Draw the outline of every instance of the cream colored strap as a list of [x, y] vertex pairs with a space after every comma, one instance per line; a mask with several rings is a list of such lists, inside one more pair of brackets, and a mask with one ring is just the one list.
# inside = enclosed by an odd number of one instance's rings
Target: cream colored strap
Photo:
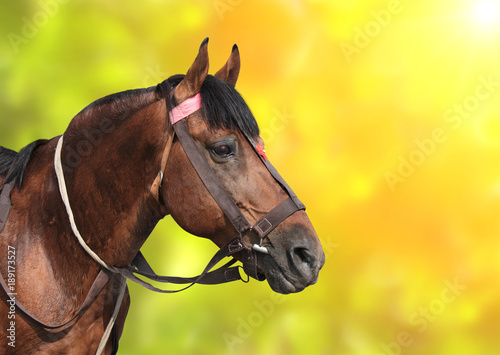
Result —
[[120, 290], [112, 316], [104, 333], [96, 353], [96, 355], [100, 355], [104, 349], [109, 338], [113, 327], [116, 321], [120, 308], [121, 304], [123, 300], [126, 289], [126, 278], [121, 276]]
[[73, 232], [77, 238], [80, 244], [89, 255], [97, 262], [102, 266], [107, 269], [115, 273], [116, 273], [115, 268], [107, 265], [95, 252], [90, 249], [90, 248], [83, 239], [76, 225], [73, 213], [70, 205], [65, 182], [64, 174], [61, 161], [61, 153], [63, 141], [63, 136], [61, 136], [58, 142], [56, 149], [54, 160], [54, 165], [59, 187], [60, 194], [68, 215], [71, 227]]
[[173, 143], [174, 133], [172, 127], [168, 127], [167, 140], [160, 164], [160, 170], [158, 174], [151, 187], [151, 192], [156, 199], [160, 202], [160, 190], [163, 180], [167, 162], [171, 149]]

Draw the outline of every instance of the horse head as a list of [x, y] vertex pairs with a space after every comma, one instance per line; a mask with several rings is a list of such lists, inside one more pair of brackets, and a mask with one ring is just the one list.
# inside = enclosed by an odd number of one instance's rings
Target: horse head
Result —
[[[208, 75], [209, 65], [207, 46], [208, 39], [202, 43], [198, 54], [185, 76], [176, 76], [170, 79], [173, 95], [165, 98], [177, 106], [199, 94], [201, 98], [201, 108], [185, 118], [189, 132], [200, 152], [250, 225], [254, 226], [264, 216], [289, 197], [289, 192], [275, 179], [266, 165], [264, 142], [259, 136], [259, 128], [248, 106], [235, 88], [240, 68], [240, 57], [238, 48], [234, 46], [228, 61], [214, 76]], [[257, 253], [257, 278], [266, 279], [273, 290], [280, 293], [298, 292], [317, 281], [319, 271], [323, 266], [325, 258], [319, 239], [304, 209], [298, 209], [282, 221], [260, 241], [253, 227], [247, 230], [242, 235], [244, 243], [248, 245], [258, 245], [263, 253]], [[184, 230], [197, 236], [211, 239], [217, 246], [222, 246], [236, 234], [233, 224], [207, 189], [194, 168], [180, 141], [174, 137], [166, 163], [165, 178], [159, 193], [167, 211]], [[245, 264], [246, 260], [240, 254], [238, 258]]]
[[[16, 250], [16, 290], [15, 305], [20, 312], [18, 326], [19, 344], [31, 344], [22, 353], [73, 353], [78, 352], [115, 353], [130, 302], [125, 279], [133, 280], [152, 290], [165, 293], [178, 292], [196, 283], [219, 283], [241, 279], [238, 268], [230, 267], [234, 260], [213, 271], [207, 272], [226, 256], [232, 255], [241, 260], [248, 275], [259, 280], [267, 279], [272, 289], [281, 293], [297, 292], [316, 282], [325, 258], [318, 238], [302, 204], [267, 159], [257, 123], [246, 103], [234, 88], [240, 69], [239, 51], [235, 46], [226, 64], [213, 76], [208, 75], [207, 39], [186, 75], [172, 77], [155, 87], [127, 91], [98, 99], [75, 116], [62, 136], [32, 143], [18, 153], [2, 149], [0, 153], [0, 247], [4, 252]], [[192, 234], [210, 239], [221, 247], [200, 276], [191, 279], [156, 275], [139, 251], [157, 223], [168, 214], [182, 227]], [[135, 275], [162, 282], [190, 284], [179, 290], [158, 289]], [[0, 306], [0, 317], [6, 317], [14, 305], [3, 302]], [[6, 294], [10, 292], [0, 272], [1, 287]], [[48, 297], [54, 301], [49, 305], [41, 301]], [[7, 263], [0, 269], [6, 275]]]

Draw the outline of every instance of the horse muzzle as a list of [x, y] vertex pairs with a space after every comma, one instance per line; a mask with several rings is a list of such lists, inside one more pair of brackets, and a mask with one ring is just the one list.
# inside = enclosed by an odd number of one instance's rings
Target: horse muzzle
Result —
[[269, 254], [259, 253], [257, 261], [258, 270], [264, 274], [271, 288], [276, 292], [284, 294], [299, 292], [307, 287], [316, 283], [318, 279], [319, 272], [325, 263], [325, 256], [318, 238], [305, 228], [299, 225], [295, 225], [282, 230], [278, 230], [269, 236], [269, 243], [262, 244], [267, 250]]

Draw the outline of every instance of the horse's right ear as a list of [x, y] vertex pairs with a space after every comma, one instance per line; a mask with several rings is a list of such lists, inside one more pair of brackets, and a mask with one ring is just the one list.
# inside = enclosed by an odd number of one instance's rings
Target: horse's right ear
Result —
[[177, 86], [174, 93], [177, 104], [181, 103], [185, 100], [199, 93], [202, 85], [208, 74], [209, 67], [208, 48], [207, 50], [208, 42], [208, 36], [202, 43], [200, 47], [199, 52], [193, 63], [187, 72], [185, 77]]
[[238, 48], [236, 44], [235, 44], [232, 49], [231, 55], [226, 63], [214, 76], [226, 82], [234, 87], [237, 81], [239, 75], [240, 69], [240, 57]]

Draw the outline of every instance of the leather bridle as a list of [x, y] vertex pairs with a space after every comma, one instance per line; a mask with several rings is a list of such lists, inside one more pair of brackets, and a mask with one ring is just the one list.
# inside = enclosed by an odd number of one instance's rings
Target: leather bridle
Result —
[[[268, 253], [267, 249], [262, 245], [264, 238], [282, 222], [294, 213], [305, 208], [295, 194], [262, 152], [262, 148], [256, 144], [252, 137], [243, 132], [245, 137], [268, 170], [273, 177], [289, 196], [264, 216], [252, 226], [232, 199], [220, 180], [198, 148], [188, 129], [186, 118], [194, 112], [185, 112], [186, 114], [175, 122], [169, 122], [182, 147], [203, 183], [209, 192], [236, 230], [236, 236], [219, 249], [199, 276], [187, 278], [181, 277], [160, 276], [156, 274], [139, 251], [131, 265], [126, 267], [117, 267], [109, 266], [94, 254], [82, 239], [78, 238], [81, 245], [102, 267], [86, 297], [83, 304], [72, 318], [59, 325], [46, 324], [31, 313], [16, 299], [16, 306], [32, 320], [42, 326], [49, 329], [57, 329], [66, 325], [84, 312], [98, 296], [109, 280], [113, 273], [119, 274], [124, 278], [131, 280], [153, 291], [164, 293], [170, 293], [179, 292], [188, 288], [195, 284], [216, 284], [234, 281], [242, 279], [239, 270], [239, 266], [232, 267], [236, 259], [230, 261], [216, 270], [211, 271], [220, 261], [229, 256], [242, 252], [243, 258], [243, 269], [247, 275], [261, 281], [265, 279], [264, 275], [257, 272], [257, 252]], [[3, 186], [0, 195], [0, 234], [5, 226], [11, 206], [10, 196], [15, 184], [11, 182]], [[167, 119], [171, 118], [170, 113], [176, 108], [183, 109], [183, 103], [176, 105], [174, 97], [175, 85], [173, 80], [170, 78], [158, 85], [167, 105]], [[64, 198], [62, 191], [65, 187], [64, 175], [61, 163], [61, 155], [63, 140], [62, 135], [59, 140], [54, 160], [56, 173], [64, 203], [71, 220], [72, 213], [68, 197]], [[137, 275], [160, 282], [189, 285], [177, 290], [165, 290], [157, 288], [136, 276]], [[162, 169], [159, 174], [158, 194], [163, 177], [163, 173], [173, 139], [172, 135], [167, 140], [166, 154], [162, 157]], [[244, 233], [254, 231], [260, 239], [260, 243], [249, 246], [242, 240]], [[3, 277], [0, 272], [0, 284], [5, 292], [9, 294], [8, 288]], [[74, 234], [80, 235], [73, 219], [71, 224]], [[115, 313], [120, 308], [121, 298], [115, 308]], [[12, 167], [7, 174], [6, 181], [10, 178]], [[123, 291], [125, 285], [122, 279]]]
[[[243, 248], [243, 268], [248, 275], [260, 281], [265, 280], [263, 276], [257, 272], [256, 252], [267, 253], [267, 249], [261, 245], [265, 237], [283, 221], [298, 210], [306, 210], [304, 206], [289, 186], [279, 174], [252, 138], [246, 132], [242, 133], [273, 177], [287, 193], [288, 197], [260, 219], [252, 226], [232, 199], [211, 167], [196, 145], [189, 131], [185, 118], [198, 110], [201, 106], [201, 94], [197, 94], [200, 105], [190, 105], [190, 110], [182, 109], [183, 103], [175, 106], [174, 89], [169, 78], [159, 85], [163, 95], [167, 100], [167, 106], [170, 122], [183, 149], [200, 178], [211, 195], [234, 227], [237, 233], [237, 238], [241, 238], [246, 231], [254, 231], [260, 239], [260, 243], [252, 245], [252, 249]], [[172, 112], [178, 108], [183, 113], [177, 118], [173, 117]]]

